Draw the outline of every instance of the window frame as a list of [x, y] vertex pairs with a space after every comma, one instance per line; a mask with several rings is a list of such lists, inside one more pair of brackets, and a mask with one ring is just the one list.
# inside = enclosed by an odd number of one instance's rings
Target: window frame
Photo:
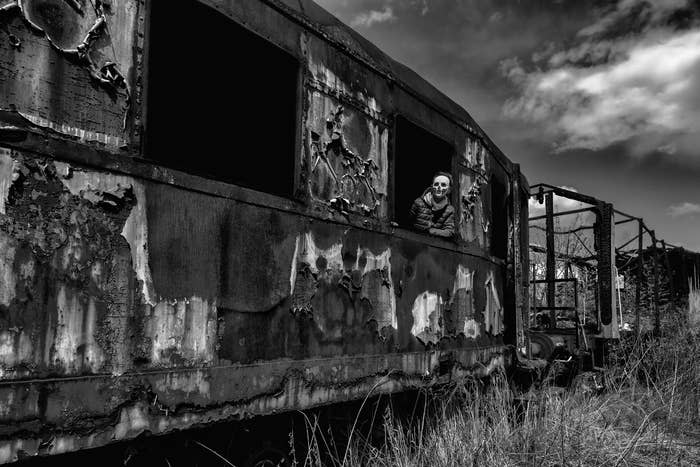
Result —
[[184, 173], [190, 176], [235, 187], [246, 192], [261, 194], [265, 197], [271, 196], [277, 199], [298, 204], [303, 201], [302, 186], [300, 179], [304, 154], [303, 142], [304, 84], [304, 59], [297, 50], [291, 51], [277, 43], [272, 36], [267, 36], [245, 23], [232, 16], [214, 8], [209, 4], [200, 0], [183, 0], [194, 2], [205, 8], [209, 8], [213, 14], [219, 14], [227, 21], [231, 22], [233, 27], [241, 28], [292, 58], [296, 64], [295, 79], [294, 113], [295, 117], [293, 132], [293, 148], [290, 152], [289, 157], [294, 157], [292, 175], [293, 179], [288, 193], [284, 195], [257, 188], [253, 188], [230, 181], [210, 176], [195, 170], [186, 170], [181, 167], [166, 164], [151, 157], [148, 151], [149, 126], [148, 122], [149, 106], [149, 100], [151, 40], [152, 30], [151, 24], [153, 20], [152, 1], [142, 2], [143, 12], [141, 19], [142, 23], [139, 31], [144, 36], [141, 43], [143, 50], [140, 68], [141, 82], [138, 89], [140, 101], [138, 108], [140, 115], [140, 124], [136, 125], [139, 136], [134, 145], [136, 150], [137, 158], [155, 166]]
[[[462, 243], [458, 231], [458, 218], [459, 210], [457, 204], [459, 197], [459, 177], [455, 177], [458, 167], [456, 147], [454, 143], [443, 137], [408, 114], [398, 111], [393, 113], [392, 118], [389, 157], [389, 191], [392, 195], [388, 206], [389, 220], [395, 231], [401, 232], [403, 237], [407, 238], [416, 235], [423, 239], [437, 240], [439, 242], [445, 242], [454, 248]], [[448, 238], [432, 235], [427, 232], [415, 230], [410, 226], [398, 224], [397, 207], [396, 173], [397, 159], [398, 123], [402, 119], [433, 137], [442, 141], [450, 150], [450, 167], [449, 172], [452, 177], [452, 184], [450, 196], [450, 201], [455, 211], [455, 231], [453, 236]]]

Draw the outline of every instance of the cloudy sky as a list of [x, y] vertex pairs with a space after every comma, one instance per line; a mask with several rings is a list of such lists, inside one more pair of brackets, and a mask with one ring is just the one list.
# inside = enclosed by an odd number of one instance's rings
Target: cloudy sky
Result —
[[667, 242], [700, 251], [700, 0], [315, 0], [393, 57], [409, 66], [469, 111], [496, 143], [513, 160], [520, 163], [531, 184], [542, 182], [569, 187], [614, 203], [617, 209], [640, 217]]

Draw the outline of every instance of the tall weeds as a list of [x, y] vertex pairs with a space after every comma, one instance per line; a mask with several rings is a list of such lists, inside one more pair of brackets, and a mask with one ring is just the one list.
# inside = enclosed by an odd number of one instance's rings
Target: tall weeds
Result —
[[[664, 335], [652, 339], [622, 342], [616, 352], [617, 363], [605, 374], [606, 390], [601, 393], [589, 390], [584, 378], [579, 378], [571, 389], [565, 391], [548, 388], [529, 394], [530, 398], [519, 403], [503, 375], [495, 375], [488, 384], [476, 381], [459, 383], [432, 395], [428, 416], [404, 422], [388, 409], [383, 414], [384, 442], [377, 446], [370, 443], [359, 433], [352, 435], [349, 449], [341, 456], [330, 455], [321, 448], [330, 443], [317, 439], [305, 459], [297, 461], [303, 465], [374, 466], [617, 466], [700, 465], [700, 337], [680, 323], [668, 326]], [[322, 433], [316, 432], [311, 436], [322, 437]]]

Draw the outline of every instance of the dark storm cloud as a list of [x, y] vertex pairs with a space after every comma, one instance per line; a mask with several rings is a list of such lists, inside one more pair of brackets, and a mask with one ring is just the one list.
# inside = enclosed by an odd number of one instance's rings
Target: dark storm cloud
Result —
[[559, 151], [581, 148], [600, 149], [618, 142], [625, 142], [625, 153], [639, 158], [655, 152], [665, 153], [671, 159], [684, 164], [700, 164], [700, 156], [696, 149], [700, 142], [700, 2], [688, 0], [621, 0], [598, 10], [597, 19], [579, 31], [572, 42], [564, 47], [552, 47], [533, 56], [533, 63], [528, 65], [516, 56], [501, 63], [504, 74], [520, 88], [520, 95], [509, 100], [503, 108], [506, 116], [538, 124], [540, 132], [553, 141]]

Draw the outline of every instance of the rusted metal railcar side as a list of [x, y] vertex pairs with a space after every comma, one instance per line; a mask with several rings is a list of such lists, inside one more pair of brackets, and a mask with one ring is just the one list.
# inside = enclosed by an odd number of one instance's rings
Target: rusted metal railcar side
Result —
[[[408, 69], [390, 59], [310, 1], [205, 1], [206, 8], [292, 55], [299, 63], [293, 192], [288, 196], [266, 193], [201, 176], [195, 168], [176, 170], [146, 149], [148, 9], [142, 0], [80, 1], [0, 1], [0, 26], [10, 39], [0, 42], [0, 464], [25, 456], [58, 454], [130, 439], [146, 431], [157, 434], [205, 424], [358, 399], [372, 392], [394, 392], [428, 385], [469, 374], [484, 375], [509, 363], [505, 345], [524, 346], [523, 319], [527, 317], [527, 213], [527, 182], [464, 111]], [[393, 148], [397, 117], [402, 116], [451, 145], [458, 233], [455, 240], [433, 238], [396, 225], [395, 166], [407, 162]], [[231, 146], [232, 157], [244, 158], [244, 150]]]

